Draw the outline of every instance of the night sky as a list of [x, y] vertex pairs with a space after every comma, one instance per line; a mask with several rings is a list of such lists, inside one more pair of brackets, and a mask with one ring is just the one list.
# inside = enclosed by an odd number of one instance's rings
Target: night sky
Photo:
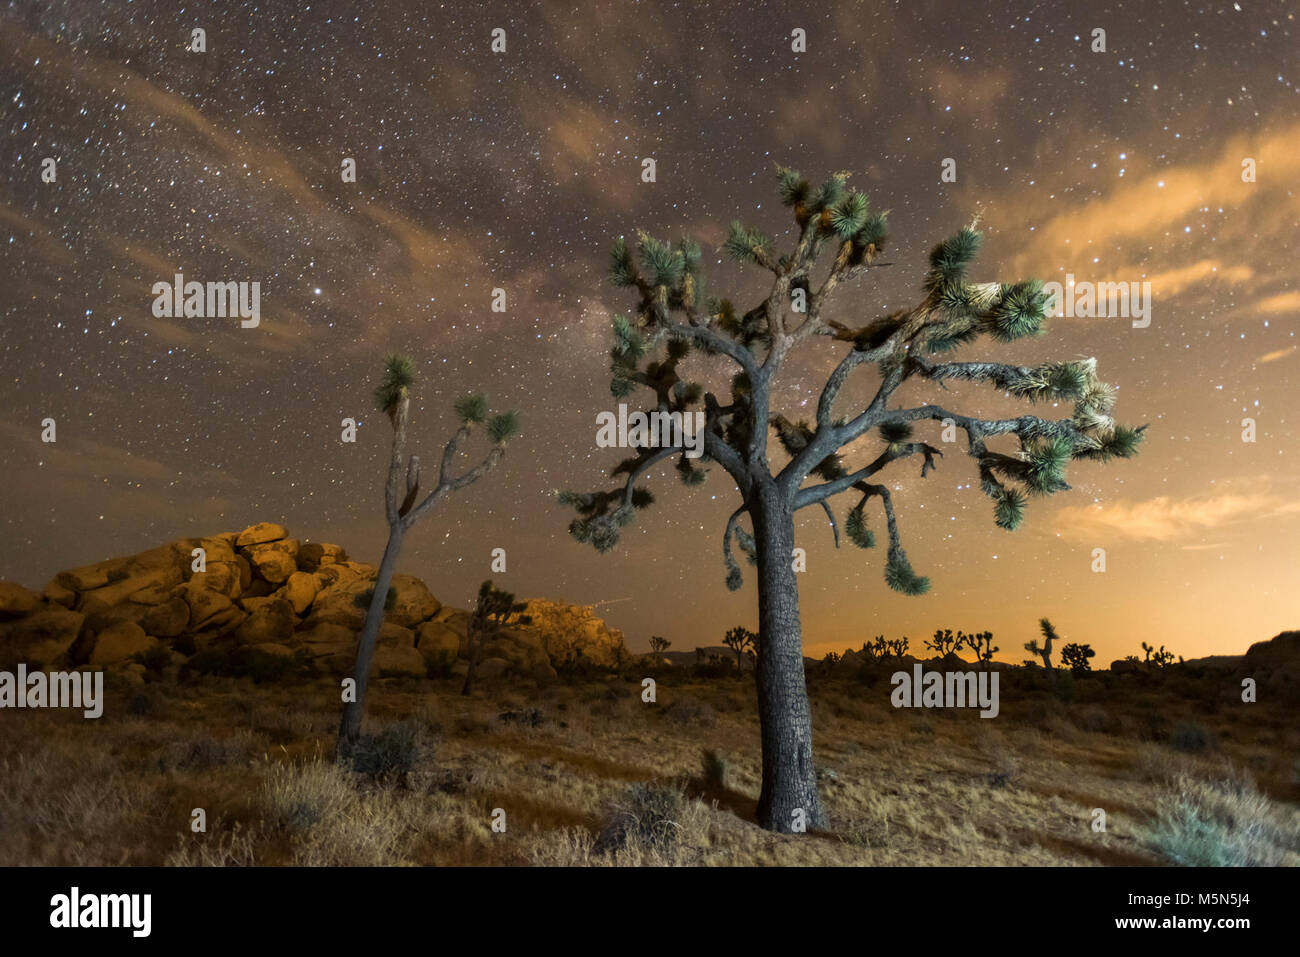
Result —
[[[1118, 421], [1151, 426], [1139, 457], [1070, 468], [1071, 491], [1033, 502], [1019, 532], [998, 530], [963, 446], [954, 446], [924, 481], [912, 459], [886, 471], [912, 566], [933, 581], [926, 597], [898, 596], [883, 584], [884, 550], [835, 549], [820, 509], [799, 513], [805, 643], [810, 654], [908, 634], [914, 651], [936, 627], [994, 632], [1000, 659], [1018, 661], [1044, 614], [1067, 640], [1092, 643], [1101, 666], [1148, 641], [1189, 657], [1233, 652], [1299, 624], [1300, 498], [1296, 426], [1300, 127], [1294, 5], [1282, 3], [620, 3], [48, 2], [7, 3], [0, 14], [0, 108], [4, 133], [0, 218], [1, 577], [39, 588], [58, 570], [267, 519], [377, 564], [386, 533], [381, 492], [391, 429], [369, 400], [386, 353], [402, 349], [417, 360], [411, 444], [430, 463], [455, 425], [450, 403], [471, 390], [524, 413], [523, 432], [497, 470], [408, 535], [399, 570], [423, 577], [443, 602], [467, 606], [497, 547], [507, 548], [508, 573], [491, 577], [517, 594], [591, 603], [641, 651], [653, 633], [682, 650], [719, 642], [728, 626], [758, 624], [752, 569], [741, 592], [727, 592], [719, 545], [736, 492], [720, 466], [700, 488], [683, 487], [667, 463], [650, 482], [659, 500], [605, 557], [571, 540], [556, 489], [594, 490], [625, 453], [595, 448], [595, 414], [616, 406], [608, 391], [609, 316], [636, 303], [604, 278], [611, 239], [638, 230], [700, 239], [715, 290], [747, 308], [765, 296], [764, 272], [726, 262], [718, 247], [735, 216], [794, 240], [772, 176], [779, 161], [818, 181], [839, 169], [891, 216], [890, 266], [841, 287], [826, 315], [854, 326], [918, 301], [928, 248], [981, 212], [987, 241], [973, 278], [1152, 282], [1151, 326], [1120, 318], [1056, 318], [1047, 336], [1000, 347], [983, 340], [953, 356], [1026, 363], [1096, 356], [1102, 378], [1119, 386]], [[245, 330], [236, 319], [154, 318], [151, 287], [179, 272], [188, 280], [261, 282], [261, 326]], [[840, 347], [824, 341], [786, 366], [774, 411], [808, 417]], [[990, 417], [1024, 409], [987, 386], [956, 384], [945, 406]], [[724, 397], [729, 367], [693, 357], [688, 367]], [[843, 395], [862, 403], [874, 392], [874, 373], [863, 371]], [[854, 468], [880, 451], [874, 436], [848, 454]], [[935, 387], [908, 385], [899, 402], [924, 405]], [[357, 444], [340, 443], [342, 417], [360, 419]], [[207, 53], [186, 52], [193, 27], [206, 30]], [[357, 183], [340, 180], [343, 158], [356, 158]], [[44, 418], [57, 420], [57, 443], [41, 443]], [[940, 182], [943, 159], [956, 159], [957, 182]], [[507, 312], [491, 312], [492, 289], [506, 289]], [[806, 30], [808, 52], [791, 51], [792, 29]], [[41, 181], [43, 158], [57, 159], [56, 182]], [[657, 182], [641, 182], [644, 158], [656, 159]], [[1244, 158], [1256, 160], [1257, 183], [1241, 181]], [[1106, 53], [1090, 51], [1095, 27], [1106, 30]], [[1107, 572], [1091, 571], [1096, 547], [1107, 549]], [[1244, 417], [1256, 419], [1257, 442], [1242, 441]], [[490, 49], [495, 27], [505, 29], [506, 52]]]

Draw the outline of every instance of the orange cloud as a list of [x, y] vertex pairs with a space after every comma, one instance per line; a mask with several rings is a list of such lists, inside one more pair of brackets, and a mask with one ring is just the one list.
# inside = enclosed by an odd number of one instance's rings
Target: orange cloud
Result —
[[1062, 535], [1079, 540], [1093, 541], [1106, 538], [1171, 542], [1209, 530], [1248, 522], [1300, 514], [1300, 502], [1269, 493], [1260, 492], [1246, 494], [1228, 493], [1178, 500], [1165, 496], [1134, 502], [1120, 501], [1062, 508], [1056, 515], [1056, 523]]
[[1259, 357], [1254, 361], [1257, 363], [1267, 363], [1286, 358], [1296, 353], [1298, 347], [1294, 346], [1287, 348], [1273, 351], [1265, 354]]

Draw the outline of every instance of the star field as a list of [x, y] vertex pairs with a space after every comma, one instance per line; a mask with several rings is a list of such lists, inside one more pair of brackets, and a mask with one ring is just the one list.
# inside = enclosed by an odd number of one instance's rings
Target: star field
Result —
[[[1150, 640], [1187, 656], [1237, 652], [1294, 624], [1300, 475], [1294, 465], [1300, 141], [1294, 13], [1284, 3], [930, 4], [551, 3], [535, 5], [130, 2], [7, 4], [0, 12], [0, 126], [5, 134], [0, 221], [0, 428], [7, 484], [0, 520], [0, 576], [40, 588], [57, 570], [266, 519], [375, 563], [385, 541], [381, 486], [391, 433], [369, 400], [384, 355], [400, 349], [418, 362], [410, 442], [429, 461], [455, 427], [450, 403], [471, 390], [523, 412], [523, 432], [496, 471], [425, 521], [407, 540], [401, 571], [421, 576], [444, 603], [468, 605], [498, 546], [508, 550], [508, 573], [493, 577], [518, 594], [595, 604], [637, 651], [661, 634], [679, 651], [717, 642], [732, 624], [756, 625], [753, 586], [727, 593], [719, 545], [735, 488], [719, 467], [701, 488], [682, 488], [666, 464], [650, 481], [659, 501], [606, 557], [570, 540], [555, 490], [599, 488], [622, 454], [595, 447], [595, 414], [617, 406], [608, 391], [609, 319], [636, 304], [604, 279], [610, 241], [638, 230], [701, 240], [713, 290], [749, 307], [766, 295], [762, 274], [724, 261], [726, 222], [741, 217], [792, 243], [771, 174], [779, 162], [817, 179], [841, 169], [891, 218], [890, 265], [841, 288], [826, 314], [854, 326], [918, 300], [927, 249], [979, 213], [987, 236], [976, 278], [1151, 282], [1151, 326], [1135, 329], [1126, 317], [1054, 319], [1047, 337], [1000, 347], [981, 342], [955, 356], [1023, 363], [1096, 356], [1101, 377], [1119, 387], [1117, 418], [1150, 426], [1141, 456], [1071, 469], [1072, 490], [1031, 504], [1025, 526], [1013, 535], [995, 528], [972, 461], [956, 446], [924, 481], [909, 460], [887, 471], [909, 557], [934, 588], [921, 599], [895, 595], [882, 582], [883, 554], [835, 548], [819, 510], [799, 514], [805, 645], [811, 655], [905, 633], [916, 647], [938, 627], [993, 632], [1008, 661], [1048, 615], [1068, 640], [1092, 643], [1102, 665]], [[246, 330], [233, 318], [154, 318], [150, 288], [179, 272], [196, 281], [260, 281], [261, 326]], [[791, 359], [773, 410], [809, 418], [837, 353], [827, 342]], [[964, 384], [944, 403], [984, 416], [1024, 409], [992, 390]], [[690, 359], [707, 386], [722, 391], [731, 370]], [[842, 403], [869, 401], [875, 384], [866, 372], [843, 392]], [[339, 442], [343, 417], [360, 421], [357, 444]], [[187, 51], [194, 27], [206, 31], [206, 52]], [[57, 421], [57, 442], [40, 441], [44, 418]], [[791, 51], [793, 28], [807, 31], [807, 52]], [[1107, 571], [1092, 572], [1093, 548], [1106, 549]], [[344, 158], [356, 159], [356, 182], [339, 176]], [[944, 159], [956, 160], [956, 182], [940, 180]], [[490, 310], [495, 288], [506, 290], [506, 312]], [[1106, 30], [1106, 52], [1092, 52], [1094, 28]], [[641, 181], [644, 159], [656, 160], [656, 182]], [[1256, 161], [1257, 181], [1242, 182], [1244, 158]], [[492, 51], [492, 29], [505, 30], [506, 51]], [[43, 159], [56, 160], [55, 182], [41, 179]]]

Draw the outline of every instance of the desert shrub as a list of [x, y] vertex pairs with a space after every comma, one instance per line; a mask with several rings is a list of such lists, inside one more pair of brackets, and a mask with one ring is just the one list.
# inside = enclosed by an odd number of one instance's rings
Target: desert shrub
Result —
[[661, 853], [669, 850], [677, 844], [682, 826], [680, 822], [687, 810], [687, 801], [684, 791], [678, 786], [651, 782], [635, 784], [609, 806], [593, 847], [597, 853], [606, 854], [628, 850], [648, 851]]
[[1171, 862], [1186, 866], [1275, 866], [1300, 864], [1300, 858], [1295, 849], [1300, 846], [1300, 822], [1293, 813], [1287, 818], [1247, 779], [1237, 778], [1210, 780], [1184, 775], [1178, 778], [1171, 792], [1158, 806], [1155, 823], [1149, 835], [1153, 847]]
[[159, 643], [142, 652], [138, 652], [133, 656], [133, 660], [144, 666], [148, 675], [152, 678], [160, 677], [166, 668], [172, 663], [172, 652], [166, 645]]
[[714, 661], [706, 662], [695, 663], [691, 669], [692, 677], [709, 680], [723, 679], [735, 676], [736, 670], [733, 662]]
[[201, 733], [188, 739], [169, 742], [160, 752], [157, 759], [158, 769], [164, 772], [174, 770], [203, 770], [230, 765], [247, 759], [249, 752], [247, 742], [222, 740]]
[[1073, 716], [1074, 725], [1084, 732], [1112, 734], [1118, 730], [1119, 726], [1118, 720], [1102, 707], [1094, 705], [1082, 708]]
[[214, 834], [187, 834], [181, 840], [177, 848], [166, 857], [165, 864], [172, 867], [218, 867], [253, 866], [258, 863], [257, 844], [260, 835], [258, 829], [245, 830], [240, 822], [236, 822], [227, 830], [214, 829]]
[[421, 722], [408, 720], [392, 724], [373, 735], [362, 735], [356, 742], [343, 746], [339, 756], [348, 768], [376, 782], [386, 784], [407, 785], [411, 774], [432, 760], [432, 745]]
[[873, 809], [867, 813], [852, 818], [839, 830], [840, 838], [843, 842], [854, 846], [878, 849], [888, 846], [892, 837], [891, 823], [886, 813], [879, 809]]
[[1168, 722], [1162, 714], [1153, 710], [1142, 710], [1137, 717], [1138, 736], [1143, 740], [1157, 742], [1166, 740], [1169, 736]]
[[672, 702], [665, 709], [665, 714], [677, 724], [711, 727], [717, 723], [716, 711], [709, 703], [693, 697], [683, 697]]
[[128, 714], [137, 717], [149, 717], [158, 715], [162, 709], [162, 699], [155, 691], [148, 689], [143, 689], [132, 694], [127, 701], [126, 710]]
[[720, 792], [726, 790], [726, 782], [728, 770], [728, 763], [725, 757], [713, 749], [706, 749], [702, 752], [701, 763], [703, 788], [708, 791]]
[[525, 708], [517, 710], [510, 710], [499, 713], [497, 718], [504, 724], [516, 724], [526, 727], [536, 728], [544, 724], [545, 718], [539, 708]]
[[394, 792], [385, 790], [358, 791], [348, 769], [319, 759], [300, 765], [285, 764], [272, 766], [260, 794], [266, 824], [288, 836], [294, 864], [302, 866], [375, 866], [402, 862], [412, 831]]
[[294, 834], [308, 832], [320, 821], [343, 814], [355, 800], [354, 789], [344, 773], [329, 763], [317, 760], [301, 765], [273, 765], [263, 786], [261, 798], [267, 821], [272, 827]]
[[1212, 744], [1211, 734], [1197, 722], [1184, 721], [1177, 724], [1170, 736], [1170, 745], [1178, 750], [1190, 753], [1196, 753], [1204, 751], [1210, 748]]
[[193, 655], [181, 669], [182, 679], [197, 675], [243, 678], [250, 678], [256, 683], [276, 683], [297, 681], [314, 675], [314, 667], [305, 652], [300, 651], [291, 657], [270, 654], [248, 646], [212, 646]]

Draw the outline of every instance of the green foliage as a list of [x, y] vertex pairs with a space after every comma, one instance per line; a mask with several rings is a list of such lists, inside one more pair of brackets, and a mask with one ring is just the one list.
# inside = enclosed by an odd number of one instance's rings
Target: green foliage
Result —
[[730, 223], [727, 238], [723, 247], [729, 255], [737, 261], [759, 264], [769, 259], [772, 251], [772, 241], [757, 229], [747, 226], [739, 220], [735, 220]]
[[454, 404], [454, 408], [458, 417], [464, 424], [481, 423], [488, 416], [489, 407], [486, 397], [480, 394], [472, 394], [461, 397]]
[[931, 584], [928, 577], [918, 576], [914, 571], [905, 557], [893, 557], [886, 563], [885, 579], [890, 588], [905, 595], [917, 596], [927, 593]]
[[631, 253], [624, 238], [620, 236], [615, 241], [611, 249], [609, 268], [610, 279], [613, 285], [620, 287], [627, 287], [635, 284], [637, 275]]
[[518, 433], [520, 426], [520, 416], [518, 410], [509, 410], [492, 416], [487, 425], [487, 432], [491, 440], [498, 444], [504, 444]]
[[883, 211], [876, 213], [872, 213], [867, 216], [863, 226], [854, 238], [855, 243], [862, 247], [874, 246], [878, 249], [883, 247], [888, 235], [888, 211]]
[[413, 360], [402, 354], [392, 354], [386, 359], [382, 381], [373, 392], [375, 405], [379, 411], [391, 413], [415, 381], [415, 366]]
[[860, 503], [849, 511], [845, 524], [846, 535], [853, 544], [862, 549], [868, 549], [875, 546], [875, 540], [874, 533], [867, 527], [864, 514], [864, 503]]
[[1090, 371], [1087, 365], [1081, 362], [1061, 362], [1048, 364], [1042, 371], [1047, 390], [1053, 397], [1071, 399], [1081, 398], [1088, 387], [1090, 379]]
[[945, 284], [960, 283], [967, 267], [977, 255], [982, 245], [982, 234], [969, 227], [964, 227], [953, 236], [943, 241], [933, 248], [930, 254], [931, 271], [927, 281], [930, 288], [937, 289]]
[[822, 183], [812, 198], [811, 207], [814, 211], [827, 210], [839, 203], [845, 196], [847, 185], [847, 176], [843, 173], [835, 173]]
[[649, 349], [649, 342], [643, 333], [631, 324], [625, 316], [615, 315], [612, 321], [614, 343], [611, 352], [612, 356], [628, 367], [635, 368], [637, 363], [645, 356]]
[[686, 261], [682, 251], [672, 249], [669, 245], [646, 234], [641, 232], [638, 245], [642, 266], [652, 284], [675, 288], [681, 283], [686, 271]]
[[811, 187], [809, 183], [797, 171], [784, 167], [778, 167], [777, 173], [778, 187], [784, 205], [795, 206], [806, 201]]
[[1023, 522], [1027, 500], [1025, 494], [1014, 486], [1004, 488], [996, 497], [994, 506], [995, 522], [998, 527], [1011, 531], [1016, 530]]
[[1043, 283], [1039, 280], [1027, 280], [1011, 285], [1003, 285], [997, 302], [990, 313], [990, 331], [993, 337], [999, 341], [1006, 342], [1041, 333], [1043, 328], [1047, 295], [1043, 293]]
[[869, 210], [867, 198], [861, 193], [853, 191], [830, 210], [831, 227], [839, 238], [846, 240], [850, 239], [862, 229], [866, 222]]
[[1064, 479], [1064, 468], [1073, 455], [1074, 446], [1071, 440], [1064, 437], [1058, 436], [1042, 441], [1035, 442], [1026, 446], [1022, 453], [1024, 459], [1028, 465], [1025, 483], [1031, 491], [1041, 494], [1050, 494], [1068, 487]]
[[1102, 461], [1109, 461], [1115, 458], [1129, 458], [1136, 454], [1144, 436], [1145, 426], [1133, 428], [1117, 425], [1109, 435], [1102, 438], [1098, 448], [1082, 448], [1074, 452], [1074, 458]]
[[979, 328], [975, 322], [969, 319], [957, 318], [933, 330], [928, 334], [925, 344], [926, 350], [932, 353], [940, 353], [950, 351], [976, 339], [979, 333]]

